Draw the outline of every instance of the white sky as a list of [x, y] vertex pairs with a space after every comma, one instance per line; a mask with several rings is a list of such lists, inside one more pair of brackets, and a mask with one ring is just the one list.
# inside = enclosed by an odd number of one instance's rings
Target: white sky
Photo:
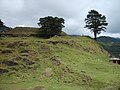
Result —
[[14, 27], [19, 26], [33, 26], [38, 27], [37, 23], [38, 23], [39, 18], [51, 15], [61, 17], [65, 19], [65, 27], [63, 30], [69, 34], [82, 35], [88, 35], [93, 36], [90, 31], [90, 30], [84, 28], [85, 23], [84, 20], [87, 14], [91, 9], [95, 9], [96, 10], [100, 13], [106, 16], [107, 20], [107, 21], [109, 24], [107, 28], [106, 32], [101, 33], [100, 35], [103, 35], [115, 37], [120, 37], [120, 28], [119, 30], [120, 22], [120, 0], [0, 0], [0, 19], [4, 22], [6, 26]]

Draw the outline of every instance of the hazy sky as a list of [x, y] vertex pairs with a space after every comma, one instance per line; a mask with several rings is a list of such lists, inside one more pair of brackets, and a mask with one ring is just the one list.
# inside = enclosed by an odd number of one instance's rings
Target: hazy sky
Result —
[[51, 15], [61, 17], [65, 19], [65, 27], [63, 30], [69, 34], [86, 35], [92, 35], [89, 29], [84, 29], [85, 22], [84, 21], [84, 20], [87, 14], [91, 9], [95, 9], [96, 10], [100, 13], [106, 16], [107, 20], [109, 24], [105, 33], [100, 34], [114, 37], [120, 37], [120, 4], [120, 0], [0, 0], [0, 19], [4, 22], [6, 26], [14, 27], [19, 26], [33, 26], [38, 27], [37, 23], [38, 23], [39, 18]]

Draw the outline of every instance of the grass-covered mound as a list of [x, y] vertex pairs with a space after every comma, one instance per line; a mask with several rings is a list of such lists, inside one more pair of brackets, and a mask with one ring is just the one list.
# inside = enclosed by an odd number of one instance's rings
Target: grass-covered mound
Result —
[[[42, 29], [34, 27], [14, 27], [16, 28], [12, 28], [0, 31], [0, 36], [6, 36], [19, 37], [27, 36], [27, 37], [31, 36], [44, 37], [48, 37], [48, 35], [44, 34], [44, 31]], [[67, 34], [66, 33], [62, 31], [59, 35], [62, 36], [66, 36]]]
[[27, 27], [17, 27], [13, 28], [6, 30], [0, 32], [0, 34], [7, 35], [8, 35], [11, 36], [9, 35], [14, 36], [31, 36], [29, 35], [33, 34], [31, 35], [40, 34], [40, 32], [39, 28]]
[[120, 66], [118, 65], [113, 64], [109, 63], [108, 58], [108, 53], [95, 41], [88, 37], [71, 37], [65, 36], [67, 37], [55, 37], [48, 39], [42, 39], [34, 37], [5, 37], [1, 38], [0, 43], [0, 90], [16, 90], [27, 89], [27, 90], [31, 89], [35, 90], [35, 87], [44, 90], [119, 90], [120, 88]]

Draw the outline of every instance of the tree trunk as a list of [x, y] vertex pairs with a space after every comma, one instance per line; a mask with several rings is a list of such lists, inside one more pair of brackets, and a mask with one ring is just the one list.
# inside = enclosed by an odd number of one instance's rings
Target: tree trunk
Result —
[[94, 39], [97, 40], [97, 34], [98, 33], [94, 32]]

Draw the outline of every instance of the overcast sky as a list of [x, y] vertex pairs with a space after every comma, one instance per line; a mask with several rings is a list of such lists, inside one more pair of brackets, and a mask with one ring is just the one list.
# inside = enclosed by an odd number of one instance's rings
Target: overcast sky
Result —
[[87, 14], [91, 9], [95, 9], [96, 10], [100, 13], [106, 16], [107, 20], [107, 21], [109, 24], [107, 28], [106, 32], [100, 34], [103, 35], [115, 37], [120, 37], [120, 4], [120, 0], [0, 0], [0, 19], [4, 22], [6, 26], [14, 27], [19, 26], [33, 26], [38, 27], [37, 23], [38, 23], [39, 18], [47, 16], [56, 16], [61, 17], [65, 19], [65, 27], [63, 30], [69, 34], [82, 35], [88, 35], [93, 36], [90, 31], [91, 30], [85, 29], [84, 28], [85, 24], [84, 20]]

